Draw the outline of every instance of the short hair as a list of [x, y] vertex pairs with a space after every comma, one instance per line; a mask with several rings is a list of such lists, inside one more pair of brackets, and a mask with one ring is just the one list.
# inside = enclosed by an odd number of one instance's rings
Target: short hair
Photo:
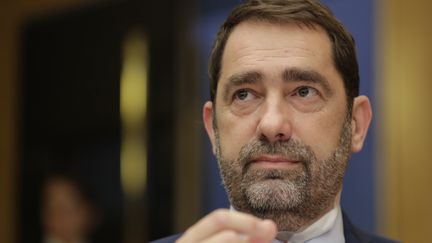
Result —
[[210, 96], [212, 102], [215, 102], [218, 82], [220, 77], [222, 65], [222, 59], [227, 40], [235, 27], [242, 22], [253, 19], [254, 20], [263, 21], [280, 24], [283, 23], [293, 23], [310, 28], [321, 26], [327, 33], [331, 42], [332, 48], [332, 59], [337, 70], [343, 79], [345, 91], [346, 91], [348, 108], [351, 108], [355, 97], [359, 96], [359, 70], [356, 55], [354, 38], [336, 18], [333, 14], [330, 9], [316, 0], [247, 0], [232, 11], [218, 31], [211, 54], [209, 62]]

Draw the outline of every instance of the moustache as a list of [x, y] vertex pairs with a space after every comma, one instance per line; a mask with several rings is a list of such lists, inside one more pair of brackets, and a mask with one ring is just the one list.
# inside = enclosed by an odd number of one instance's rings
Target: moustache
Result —
[[253, 161], [261, 156], [268, 155], [275, 155], [280, 156], [287, 159], [287, 160], [298, 161], [306, 166], [316, 159], [316, 157], [311, 148], [311, 147], [297, 140], [291, 139], [283, 141], [277, 141], [273, 143], [263, 139], [256, 139], [242, 147], [239, 154], [238, 161], [243, 168], [247, 167]]

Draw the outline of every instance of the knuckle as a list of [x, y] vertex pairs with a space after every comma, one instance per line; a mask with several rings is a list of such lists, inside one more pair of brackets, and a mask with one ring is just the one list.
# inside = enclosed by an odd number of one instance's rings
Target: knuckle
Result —
[[226, 209], [218, 209], [214, 210], [212, 214], [217, 215], [224, 215], [228, 213], [229, 211]]
[[228, 220], [229, 214], [228, 216], [229, 211], [225, 209], [217, 209], [212, 213], [211, 217], [214, 222], [215, 223], [220, 226], [222, 226], [226, 224], [224, 223]]

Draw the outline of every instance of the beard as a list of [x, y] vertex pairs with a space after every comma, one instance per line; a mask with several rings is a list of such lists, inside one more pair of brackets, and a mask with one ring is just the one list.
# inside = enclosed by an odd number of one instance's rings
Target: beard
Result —
[[[297, 140], [292, 139], [271, 143], [265, 138], [255, 139], [241, 148], [238, 158], [234, 160], [224, 159], [220, 146], [220, 138], [215, 127], [216, 143], [216, 153], [223, 182], [231, 204], [236, 210], [252, 214], [261, 218], [272, 219], [278, 226], [278, 231], [297, 231], [317, 219], [333, 207], [337, 195], [341, 189], [344, 174], [350, 156], [351, 136], [350, 119], [347, 118], [342, 127], [337, 147], [328, 157], [322, 160], [318, 160], [311, 147]], [[252, 160], [262, 155], [277, 155], [299, 163], [288, 169], [273, 169], [256, 168], [250, 165]]]

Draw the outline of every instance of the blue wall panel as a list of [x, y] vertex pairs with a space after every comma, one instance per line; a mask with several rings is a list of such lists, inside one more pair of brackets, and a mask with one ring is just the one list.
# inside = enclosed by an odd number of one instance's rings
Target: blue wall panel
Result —
[[[374, 145], [374, 127], [373, 123], [362, 152], [353, 155], [344, 182], [344, 188], [342, 196], [342, 205], [344, 209], [350, 216], [352, 221], [366, 230], [375, 231], [375, 223], [374, 212], [375, 208], [374, 189]], [[373, 104], [373, 98], [374, 58], [373, 54], [374, 26], [374, 9], [372, 0], [346, 0], [342, 1], [332, 0], [323, 1], [332, 9], [334, 13], [349, 30], [353, 35], [356, 41], [357, 47], [357, 52], [360, 69], [361, 87], [360, 93], [369, 96]]]
[[[202, 104], [210, 99], [209, 90], [209, 81], [207, 73], [207, 66], [208, 60], [215, 36], [219, 27], [229, 12], [229, 8], [217, 11], [205, 11], [198, 22], [195, 31], [196, 36], [195, 38], [198, 44], [201, 63], [200, 72], [200, 80], [202, 80], [201, 91], [201, 96]], [[203, 214], [206, 214], [218, 208], [225, 208], [229, 207], [229, 203], [219, 175], [219, 171], [216, 159], [212, 152], [211, 145], [207, 136], [204, 130], [202, 138], [205, 143], [203, 155], [203, 171], [202, 175], [203, 187]]]

